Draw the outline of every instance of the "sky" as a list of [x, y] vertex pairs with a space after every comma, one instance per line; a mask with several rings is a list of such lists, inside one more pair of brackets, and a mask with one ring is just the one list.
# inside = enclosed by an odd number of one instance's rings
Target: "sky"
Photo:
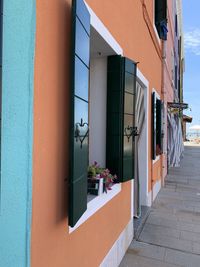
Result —
[[184, 113], [193, 117], [192, 125], [200, 124], [200, 12], [199, 14], [200, 6], [200, 0], [183, 0], [183, 25], [184, 35], [185, 57], [185, 62], [184, 85], [183, 89], [184, 91], [184, 102], [189, 104], [190, 109]]

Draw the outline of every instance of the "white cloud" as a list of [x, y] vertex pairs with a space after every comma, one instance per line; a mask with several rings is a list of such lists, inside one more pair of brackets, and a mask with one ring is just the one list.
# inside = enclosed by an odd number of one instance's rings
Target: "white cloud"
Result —
[[195, 54], [196, 55], [200, 56], [200, 29], [197, 28], [197, 29], [192, 30], [185, 33], [184, 36], [184, 42], [185, 48], [186, 50], [191, 52]]

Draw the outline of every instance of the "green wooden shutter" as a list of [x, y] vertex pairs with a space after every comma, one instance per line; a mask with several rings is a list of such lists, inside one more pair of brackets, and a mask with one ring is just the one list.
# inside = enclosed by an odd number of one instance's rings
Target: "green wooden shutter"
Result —
[[124, 182], [130, 180], [134, 178], [134, 143], [135, 117], [134, 119], [135, 111], [135, 105], [136, 71], [136, 65], [132, 60], [125, 58], [124, 59], [124, 71], [123, 75], [124, 87], [124, 106], [123, 115], [124, 119], [123, 138], [123, 171], [122, 182]]
[[155, 0], [155, 23], [160, 39], [166, 40], [167, 38], [167, 0]]
[[155, 160], [156, 158], [156, 96], [154, 91], [152, 94], [152, 159]]
[[161, 137], [162, 135], [161, 142], [161, 152], [163, 155], [164, 151], [164, 101], [161, 101]]
[[106, 164], [113, 174], [117, 174], [121, 182], [124, 182], [134, 178], [133, 176], [134, 170], [134, 147], [133, 143], [134, 139], [133, 135], [134, 131], [134, 122], [135, 100], [134, 93], [135, 95], [136, 77], [136, 64], [132, 61], [126, 58], [119, 56], [112, 56], [108, 58], [108, 67], [107, 112], [107, 141]]
[[123, 107], [123, 92], [122, 87], [123, 87], [122, 64], [122, 56], [109, 56], [108, 59], [108, 64], [107, 87], [107, 131], [106, 154], [106, 166], [110, 169], [111, 173], [115, 174], [119, 177], [123, 176], [122, 175], [123, 167], [122, 161], [123, 141], [122, 137], [123, 119], [122, 109]]
[[72, 33], [72, 69], [71, 104], [71, 136], [70, 143], [71, 147], [70, 152], [70, 166], [69, 189], [69, 225], [73, 227], [82, 215], [87, 210], [87, 179], [88, 157], [88, 99], [89, 77], [90, 46], [90, 16], [83, 0], [74, 0], [72, 4], [73, 8], [72, 20], [73, 24]]
[[161, 100], [157, 99], [156, 102], [156, 119], [157, 117], [156, 122], [156, 138], [157, 150], [157, 154], [161, 154], [162, 152], [162, 104]]

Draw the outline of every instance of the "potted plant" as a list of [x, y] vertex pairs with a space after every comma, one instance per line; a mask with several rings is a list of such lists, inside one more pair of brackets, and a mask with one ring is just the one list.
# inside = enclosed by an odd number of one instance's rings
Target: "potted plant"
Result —
[[112, 190], [112, 185], [117, 182], [117, 176], [110, 173], [109, 169], [100, 167], [96, 161], [95, 160], [94, 164], [88, 167], [88, 193], [96, 195], [99, 195], [105, 192], [107, 193], [107, 190]]

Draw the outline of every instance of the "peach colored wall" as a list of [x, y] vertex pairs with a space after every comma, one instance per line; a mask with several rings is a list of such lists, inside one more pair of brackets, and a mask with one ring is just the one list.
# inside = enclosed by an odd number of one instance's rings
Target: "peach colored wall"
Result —
[[[124, 52], [124, 56], [128, 57], [136, 61], [140, 62], [138, 66], [144, 75], [149, 81], [150, 93], [152, 88], [156, 89], [159, 95], [161, 95], [161, 70], [162, 64], [161, 60], [158, 56], [147, 26], [145, 23], [143, 16], [143, 11], [141, 1], [135, 0], [127, 0], [125, 5], [123, 1], [119, 0], [115, 1], [113, 8], [113, 1], [103, 1], [87, 0], [88, 3], [104, 23], [121, 46]], [[149, 134], [149, 191], [151, 191], [151, 181], [152, 171], [157, 172], [157, 165], [152, 166], [151, 153], [151, 128]], [[154, 18], [153, 17], [153, 1], [145, 1], [148, 13], [151, 20], [151, 24], [153, 25]], [[149, 95], [149, 121], [151, 126], [151, 92]], [[160, 44], [156, 38], [156, 40], [158, 45], [161, 47], [161, 41]], [[110, 15], [112, 11], [112, 20]]]
[[172, 52], [174, 53], [174, 11], [175, 5], [172, 3], [175, 1], [168, 1], [168, 38], [166, 44], [166, 55], [165, 74], [165, 89], [167, 94], [166, 95], [166, 101], [171, 102], [173, 102], [174, 98], [173, 84], [172, 83], [173, 77], [172, 73], [173, 65]]
[[[130, 220], [130, 199], [131, 189], [130, 182], [123, 184], [121, 193], [100, 210], [72, 234], [68, 234], [67, 205], [68, 194], [67, 190], [69, 140], [69, 116], [70, 72], [71, 0], [37, 0], [36, 12], [37, 16], [35, 63], [34, 125], [33, 185], [33, 203], [32, 226], [31, 259], [32, 267], [67, 267], [79, 267], [98, 266]], [[157, 53], [147, 26], [144, 21], [142, 6], [139, 0], [116, 1], [98, 0], [88, 0], [87, 2], [104, 23], [124, 50], [124, 56], [140, 62], [138, 67], [149, 81], [150, 90], [149, 99], [149, 125], [151, 129], [151, 89], [155, 87], [161, 95], [161, 61]], [[149, 130], [149, 190], [151, 190], [152, 173], [158, 173], [160, 169], [160, 161], [152, 167], [151, 152], [151, 130]], [[153, 6], [148, 2], [147, 9], [152, 23], [153, 21]]]
[[[170, 0], [169, 2], [168, 0], [168, 37], [166, 43], [166, 58], [164, 68], [164, 84], [165, 98], [164, 100], [167, 107], [167, 102], [173, 102], [174, 100], [173, 77], [174, 77], [173, 70], [174, 61], [172, 55], [172, 51], [174, 54], [175, 49], [174, 48], [174, 44], [175, 32], [174, 34], [175, 23], [174, 19], [175, 15], [175, 1]], [[167, 174], [167, 155], [163, 155], [163, 160], [162, 164], [163, 170], [163, 179]], [[166, 123], [166, 130], [165, 135], [167, 135], [167, 120]]]

